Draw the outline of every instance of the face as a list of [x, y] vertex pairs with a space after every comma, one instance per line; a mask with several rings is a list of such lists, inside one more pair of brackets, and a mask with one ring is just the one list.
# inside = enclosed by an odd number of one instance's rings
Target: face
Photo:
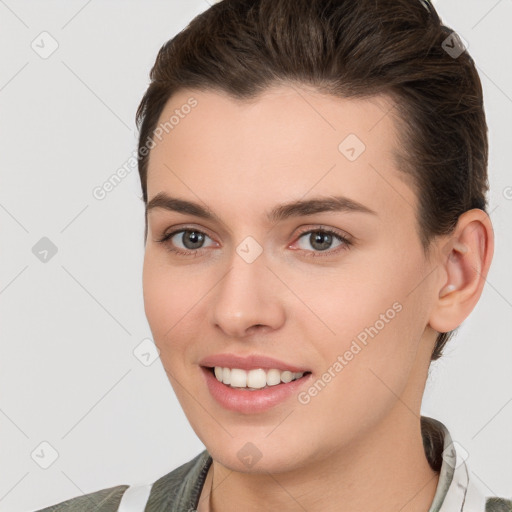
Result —
[[[361, 100], [333, 98], [305, 88], [278, 86], [251, 101], [238, 101], [222, 93], [182, 90], [170, 99], [160, 118], [162, 125], [174, 115], [171, 128], [160, 130], [150, 154], [148, 173], [148, 228], [143, 273], [145, 311], [163, 366], [190, 424], [215, 460], [234, 470], [279, 472], [299, 468], [354, 446], [371, 431], [395, 415], [411, 413], [401, 400], [418, 411], [435, 334], [427, 325], [433, 288], [428, 276], [431, 266], [426, 260], [419, 239], [416, 220], [417, 197], [394, 163], [393, 152], [398, 150], [398, 138], [389, 100], [383, 97]], [[298, 369], [306, 372], [301, 379], [255, 391], [229, 388], [216, 380], [203, 359], [219, 354], [273, 357], [281, 363], [269, 364], [249, 358], [250, 368]], [[163, 195], [198, 205], [195, 209], [183, 208], [184, 203], [162, 199]], [[246, 453], [260, 459], [252, 468], [243, 461]], [[282, 207], [299, 201], [307, 203], [301, 207]], [[236, 362], [221, 367], [241, 368]]]

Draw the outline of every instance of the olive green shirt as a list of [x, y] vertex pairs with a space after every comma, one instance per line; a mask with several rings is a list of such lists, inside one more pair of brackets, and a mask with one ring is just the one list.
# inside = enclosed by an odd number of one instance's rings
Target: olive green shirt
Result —
[[[151, 483], [136, 486], [120, 485], [75, 497], [36, 512], [196, 512], [204, 481], [213, 460], [206, 449], [191, 460]], [[439, 472], [439, 480], [433, 502], [428, 512], [512, 512], [512, 499], [490, 496], [469, 470], [466, 462], [456, 448], [446, 427], [440, 421], [421, 415], [422, 433], [426, 456], [432, 468]], [[434, 428], [430, 431], [424, 428], [427, 423]]]

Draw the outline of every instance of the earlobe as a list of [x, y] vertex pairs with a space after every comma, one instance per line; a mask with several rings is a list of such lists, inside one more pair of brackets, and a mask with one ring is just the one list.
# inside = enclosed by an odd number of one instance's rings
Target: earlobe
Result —
[[444, 272], [439, 272], [440, 279], [436, 288], [434, 302], [429, 321], [429, 326], [439, 332], [448, 332], [458, 327], [471, 312], [480, 298], [493, 255], [494, 242], [492, 226], [488, 215], [480, 209], [472, 209], [461, 215], [452, 235], [440, 253], [438, 265]]

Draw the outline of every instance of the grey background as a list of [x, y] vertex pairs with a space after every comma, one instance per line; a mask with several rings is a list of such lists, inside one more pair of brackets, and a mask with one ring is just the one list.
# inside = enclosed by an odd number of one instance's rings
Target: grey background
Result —
[[[0, 381], [0, 511], [19, 512], [41, 508], [78, 495], [114, 485], [153, 481], [204, 450], [182, 412], [159, 360], [145, 367], [132, 351], [151, 334], [143, 310], [141, 277], [143, 256], [143, 205], [136, 167], [102, 200], [94, 199], [93, 188], [100, 186], [133, 155], [138, 139], [133, 116], [148, 82], [148, 75], [160, 46], [209, 5], [205, 0], [129, 1], [0, 1], [0, 163], [1, 167], [0, 214], [2, 241], [0, 276], [1, 340]], [[490, 136], [490, 209], [496, 237], [495, 257], [480, 303], [447, 348], [445, 357], [432, 365], [421, 414], [443, 420], [457, 442], [469, 453], [468, 466], [491, 494], [512, 497], [512, 275], [510, 271], [512, 208], [511, 133], [512, 113], [512, 0], [438, 0], [435, 4], [443, 20], [463, 37], [478, 67], [484, 88]], [[30, 45], [46, 30], [60, 46], [45, 60]], [[46, 236], [58, 250], [46, 263], [37, 258], [32, 248]], [[42, 466], [41, 445], [46, 440], [58, 453], [58, 458], [45, 470]]]

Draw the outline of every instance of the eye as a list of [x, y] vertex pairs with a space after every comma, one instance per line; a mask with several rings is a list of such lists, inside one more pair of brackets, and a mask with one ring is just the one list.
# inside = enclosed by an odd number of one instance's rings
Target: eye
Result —
[[[341, 251], [349, 248], [353, 243], [345, 236], [331, 229], [319, 228], [315, 228], [301, 233], [299, 240], [304, 239], [305, 242], [299, 248], [312, 254], [306, 254], [307, 257], [319, 257], [336, 254]], [[330, 250], [330, 249], [334, 241], [338, 241], [338, 244], [334, 250]], [[306, 246], [308, 245], [313, 248], [313, 252]], [[325, 254], [318, 254], [320, 253], [327, 253]]]
[[[176, 230], [164, 235], [161, 239], [155, 240], [159, 243], [164, 244], [169, 251], [184, 256], [195, 256], [203, 248], [202, 246], [206, 238], [212, 239], [208, 235], [201, 231], [196, 229], [188, 228], [190, 229], [184, 229]], [[181, 242], [182, 246], [178, 245]]]
[[[299, 249], [304, 252], [306, 257], [316, 257], [331, 256], [341, 251], [346, 250], [352, 245], [352, 241], [348, 237], [341, 234], [334, 230], [318, 227], [301, 233], [298, 239], [300, 243]], [[185, 256], [197, 256], [204, 247], [205, 239], [211, 239], [214, 247], [216, 244], [206, 233], [194, 228], [183, 228], [166, 234], [155, 242], [161, 243], [165, 246], [167, 250], [178, 255]], [[338, 242], [334, 250], [330, 250], [334, 241]], [[312, 250], [307, 247], [308, 243], [313, 248]]]

